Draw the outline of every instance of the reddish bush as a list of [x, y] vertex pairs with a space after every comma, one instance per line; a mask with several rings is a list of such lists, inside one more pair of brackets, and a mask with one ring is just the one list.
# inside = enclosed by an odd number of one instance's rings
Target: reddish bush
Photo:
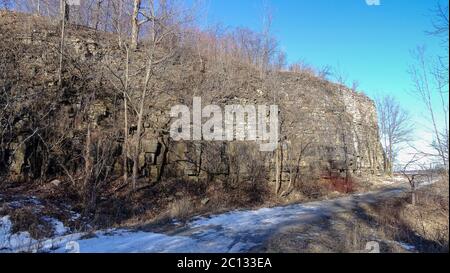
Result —
[[327, 175], [322, 177], [322, 178], [327, 180], [328, 182], [328, 186], [330, 191], [336, 191], [342, 193], [351, 193], [356, 191], [356, 184], [354, 180], [351, 176], [345, 177], [343, 177], [335, 175]]

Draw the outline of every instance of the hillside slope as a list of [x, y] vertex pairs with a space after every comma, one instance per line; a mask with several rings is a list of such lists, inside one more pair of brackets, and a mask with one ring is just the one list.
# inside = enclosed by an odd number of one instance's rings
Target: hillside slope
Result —
[[[59, 25], [42, 18], [17, 13], [0, 12], [0, 86], [2, 93], [0, 100], [2, 133], [0, 147], [0, 174], [3, 178], [2, 188], [14, 188], [18, 185], [10, 182], [20, 182], [21, 191], [42, 192], [45, 198], [59, 196], [64, 200], [70, 199], [80, 212], [107, 225], [127, 219], [132, 215], [148, 214], [152, 217], [179, 201], [186, 199], [196, 205], [236, 207], [261, 204], [274, 198], [276, 176], [280, 176], [280, 186], [275, 199], [297, 194], [310, 198], [320, 197], [324, 190], [347, 192], [355, 191], [355, 181], [363, 177], [383, 174], [383, 152], [379, 141], [376, 110], [373, 102], [363, 94], [305, 73], [270, 71], [264, 73], [246, 63], [198, 54], [194, 43], [180, 43], [169, 60], [154, 67], [154, 75], [149, 82], [149, 95], [144, 102], [145, 108], [141, 150], [139, 154], [139, 191], [129, 194], [129, 185], [120, 179], [123, 173], [124, 121], [123, 94], [119, 87], [124, 77], [126, 65], [126, 51], [118, 45], [115, 35], [73, 25], [67, 27], [63, 58], [62, 83], [58, 82], [60, 53]], [[168, 134], [171, 119], [169, 114], [172, 106], [185, 104], [192, 108], [193, 96], [201, 97], [203, 105], [258, 104], [279, 106], [280, 126], [279, 153], [260, 152], [255, 142], [241, 142], [173, 141]], [[144, 42], [141, 49], [129, 52], [128, 127], [129, 136], [127, 173], [131, 172], [136, 143], [137, 117], [135, 113], [145, 78], [146, 51]], [[158, 54], [165, 51], [168, 47], [160, 47]], [[47, 183], [56, 179], [62, 183]], [[104, 209], [109, 213], [98, 215]]]

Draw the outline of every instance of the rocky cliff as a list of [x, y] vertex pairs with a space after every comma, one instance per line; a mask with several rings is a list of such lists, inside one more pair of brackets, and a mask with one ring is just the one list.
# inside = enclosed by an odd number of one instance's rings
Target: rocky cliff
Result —
[[[144, 184], [172, 177], [199, 180], [265, 180], [272, 184], [278, 177], [289, 184], [314, 172], [314, 178], [340, 178], [383, 173], [383, 152], [379, 140], [376, 110], [373, 101], [363, 94], [305, 73], [269, 72], [262, 74], [256, 69], [244, 64], [197, 55], [194, 48], [187, 45], [179, 49], [168, 64], [158, 68], [150, 84], [150, 95], [145, 102], [144, 130], [139, 165]], [[73, 26], [68, 27], [64, 59], [63, 84], [58, 86], [59, 43], [58, 26], [37, 18], [18, 19], [17, 15], [4, 13], [0, 22], [1, 75], [0, 86], [3, 90], [1, 105], [6, 109], [2, 115], [2, 126], [9, 129], [2, 137], [0, 170], [5, 174], [25, 175], [37, 178], [71, 174], [74, 178], [84, 166], [86, 159], [85, 148], [89, 129], [90, 156], [103, 164], [98, 176], [120, 175], [123, 171], [122, 161], [123, 133], [123, 98], [117, 87], [124, 72], [125, 54], [111, 35]], [[235, 142], [173, 141], [168, 134], [171, 119], [169, 113], [172, 106], [182, 103], [191, 106], [193, 96], [200, 96], [205, 104], [275, 104], [279, 105], [280, 129], [279, 152], [269, 153], [259, 152], [255, 143]], [[145, 50], [131, 52], [130, 69], [133, 75], [130, 85], [130, 107], [135, 107], [131, 102], [138, 101], [144, 78], [142, 68], [145, 64]], [[136, 141], [136, 117], [130, 109], [128, 130], [130, 134], [129, 147], [133, 147]], [[128, 156], [130, 160], [134, 151], [130, 149]], [[291, 186], [285, 183], [284, 190]]]

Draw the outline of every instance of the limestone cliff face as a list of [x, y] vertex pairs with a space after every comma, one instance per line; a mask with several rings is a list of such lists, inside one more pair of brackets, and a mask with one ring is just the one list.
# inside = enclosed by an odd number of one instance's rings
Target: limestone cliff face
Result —
[[345, 87], [334, 84], [306, 75], [297, 75], [290, 73], [284, 73], [280, 75], [281, 88], [280, 92], [282, 96], [280, 101], [282, 112], [286, 120], [283, 130], [288, 137], [299, 138], [302, 142], [310, 143], [310, 147], [305, 153], [303, 165], [319, 164], [323, 170], [340, 171], [350, 170], [356, 174], [373, 174], [383, 172], [383, 151], [379, 141], [376, 109], [373, 101], [363, 94], [355, 92]]
[[[255, 143], [237, 142], [174, 142], [167, 133], [170, 125], [170, 108], [177, 104], [191, 104], [193, 96], [200, 96], [205, 104], [217, 104], [223, 106], [229, 104], [278, 104], [280, 112], [280, 168], [282, 179], [288, 180], [298, 166], [302, 175], [313, 171], [322, 176], [379, 174], [383, 172], [383, 152], [379, 140], [376, 109], [373, 102], [366, 96], [343, 87], [304, 73], [272, 72], [262, 77], [258, 71], [245, 65], [202, 58], [200, 65], [197, 56], [186, 48], [176, 55], [173, 61], [157, 71], [151, 83], [152, 89], [146, 103], [146, 111], [139, 171], [151, 180], [156, 180], [171, 176], [200, 179], [213, 176], [220, 176], [224, 179], [241, 179], [249, 174], [258, 175], [258, 179], [269, 179], [276, 174], [275, 153], [260, 153]], [[31, 37], [27, 29], [15, 32], [21, 39], [10, 35], [9, 27], [14, 24], [0, 25], [3, 30], [2, 49], [14, 47], [21, 49], [21, 54], [3, 50], [6, 57], [15, 59], [10, 68], [4, 70], [4, 74], [22, 71], [20, 81], [12, 81], [10, 75], [1, 81], [12, 97], [21, 94], [39, 94], [39, 105], [29, 96], [28, 107], [17, 106], [17, 111], [10, 114], [16, 128], [7, 138], [8, 146], [2, 147], [1, 155], [8, 164], [9, 169], [17, 174], [26, 170], [39, 175], [44, 173], [55, 174], [60, 169], [38, 163], [46, 156], [61, 165], [69, 161], [63, 173], [69, 170], [76, 172], [81, 165], [88, 120], [93, 137], [111, 142], [111, 159], [107, 161], [108, 168], [120, 174], [122, 170], [123, 117], [122, 100], [116, 89], [119, 83], [109, 71], [116, 69], [118, 74], [123, 75], [124, 53], [114, 44], [115, 40], [106, 35], [100, 36], [87, 31], [69, 29], [66, 48], [67, 54], [73, 58], [66, 60], [64, 77], [67, 82], [61, 91], [57, 85], [58, 47], [59, 41], [54, 27], [43, 25], [33, 31]], [[137, 101], [144, 77], [140, 71], [145, 64], [145, 52], [131, 52], [133, 62], [130, 68], [135, 76], [130, 83], [130, 101]], [[50, 152], [41, 139], [32, 134], [35, 128], [45, 128], [45, 135], [38, 135], [49, 143], [55, 139], [64, 139], [64, 149]], [[135, 115], [129, 114], [129, 148], [135, 145]], [[31, 134], [33, 141], [23, 142]], [[41, 125], [42, 115], [48, 123]], [[133, 149], [129, 149], [128, 157], [132, 157]], [[49, 114], [41, 109], [53, 109]]]
[[[231, 104], [275, 104], [279, 105], [280, 131], [281, 169], [281, 180], [288, 181], [297, 166], [301, 169], [301, 173], [316, 172], [319, 177], [333, 177], [376, 175], [383, 173], [383, 151], [379, 141], [376, 109], [373, 101], [363, 94], [355, 92], [345, 87], [306, 74], [281, 72], [272, 77], [268, 84], [263, 85], [261, 89], [254, 86], [244, 91], [238, 88], [215, 98], [211, 99], [211, 103], [224, 105]], [[207, 144], [194, 141], [190, 143], [173, 143], [177, 147], [173, 153], [169, 153], [168, 159], [178, 162], [184, 158], [188, 158], [182, 167], [186, 171], [179, 174], [189, 176], [201, 176], [201, 170], [217, 174], [224, 173], [230, 175], [237, 171], [239, 175], [245, 176], [255, 168], [248, 160], [261, 160], [265, 162], [258, 167], [264, 168], [268, 176], [274, 179], [276, 172], [276, 166], [275, 152], [263, 155], [257, 152], [254, 144], [237, 142]], [[210, 164], [211, 158], [215, 164], [221, 165], [220, 171], [215, 171], [204, 166]], [[238, 171], [230, 165], [231, 158], [241, 163]]]

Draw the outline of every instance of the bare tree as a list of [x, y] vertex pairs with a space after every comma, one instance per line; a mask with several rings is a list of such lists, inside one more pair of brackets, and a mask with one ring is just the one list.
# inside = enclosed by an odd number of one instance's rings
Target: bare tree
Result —
[[125, 184], [128, 180], [128, 142], [129, 144], [128, 136], [129, 132], [128, 119], [128, 103], [129, 75], [129, 51], [128, 46], [124, 46], [126, 47], [126, 61], [125, 78], [123, 88], [124, 111], [124, 133], [123, 156], [123, 177]]
[[62, 83], [62, 76], [63, 60], [64, 52], [65, 32], [66, 22], [68, 21], [68, 17], [69, 11], [68, 12], [69, 7], [68, 3], [64, 0], [60, 0], [60, 6], [61, 26], [60, 46], [59, 59], [59, 63], [58, 80], [58, 84], [61, 85]]
[[274, 61], [273, 65], [275, 70], [280, 71], [284, 70], [286, 67], [287, 61], [287, 57], [285, 52], [284, 51], [280, 51], [276, 54], [276, 58]]
[[124, 139], [122, 147], [123, 159], [123, 177], [125, 185], [128, 181], [128, 171], [129, 139], [129, 124], [128, 117], [129, 107], [128, 102], [130, 99], [129, 87], [130, 69], [129, 67], [130, 63], [130, 52], [128, 44], [125, 42], [123, 46], [126, 55], [124, 63], [125, 70], [124, 75], [120, 75], [116, 70], [119, 70], [112, 68], [107, 62], [106, 66], [107, 70], [113, 75], [114, 79], [118, 80], [119, 84], [118, 86], [111, 78], [111, 83], [119, 94], [123, 96], [124, 126], [123, 128], [124, 132]]
[[433, 136], [433, 141], [431, 145], [435, 152], [434, 154], [425, 153], [424, 151], [420, 151], [421, 153], [439, 158], [445, 169], [448, 170], [449, 164], [449, 124], [448, 115], [449, 111], [448, 90], [449, 79], [448, 60], [448, 35], [449, 31], [448, 6], [437, 3], [436, 7], [431, 14], [433, 29], [427, 32], [430, 36], [437, 37], [441, 43], [442, 53], [432, 57], [426, 56], [425, 46], [421, 46], [412, 52], [415, 62], [409, 70], [413, 84], [413, 93], [418, 96], [426, 108], [431, 123]]
[[282, 141], [279, 141], [277, 147], [275, 151], [275, 195], [278, 195], [280, 191], [282, 184], [283, 161], [283, 148], [285, 148]]
[[132, 20], [131, 25], [132, 23], [131, 40], [131, 48], [133, 49], [137, 49], [138, 45], [139, 33], [140, 26], [142, 23], [139, 19], [139, 15], [141, 7], [141, 0], [134, 0], [133, 11], [132, 16]]
[[305, 73], [311, 75], [315, 75], [316, 73], [314, 67], [302, 59], [299, 60], [293, 63], [289, 66], [289, 71], [292, 72], [301, 73]]
[[345, 72], [344, 71], [339, 64], [333, 69], [333, 73], [332, 73], [335, 79], [335, 80], [338, 84], [346, 86], [348, 78], [348, 74]]
[[410, 186], [411, 192], [411, 202], [414, 207], [416, 204], [416, 191], [418, 186], [419, 180], [419, 176], [423, 175], [418, 171], [418, 164], [421, 159], [425, 158], [417, 153], [416, 153], [402, 166], [400, 172], [401, 170], [402, 175], [407, 179]]
[[41, 11], [41, 4], [40, 0], [36, 0], [36, 14], [39, 15], [40, 15]]
[[[436, 66], [433, 66], [427, 58], [425, 52], [425, 47], [422, 46], [417, 48], [413, 53], [416, 63], [410, 67], [409, 72], [410, 73], [413, 85], [413, 93], [419, 97], [419, 98], [425, 106], [428, 113], [428, 117], [431, 122], [433, 137], [433, 142], [431, 145], [436, 152], [433, 156], [440, 158], [443, 166], [448, 170], [448, 152], [449, 148], [448, 143], [449, 132], [448, 115], [449, 108], [448, 103], [448, 94], [446, 94], [448, 88], [448, 84], [440, 73], [436, 73]], [[442, 116], [444, 122], [439, 122], [439, 116]], [[440, 103], [434, 103], [438, 100]]]
[[181, 25], [187, 22], [190, 18], [187, 11], [178, 11], [174, 3], [164, 0], [159, 1], [155, 0], [149, 1], [149, 9], [148, 14], [141, 13], [145, 18], [145, 22], [149, 22], [149, 38], [146, 44], [147, 59], [145, 69], [145, 77], [140, 97], [137, 102], [137, 126], [135, 144], [135, 150], [133, 160], [133, 170], [132, 174], [133, 188], [136, 189], [136, 184], [139, 166], [139, 156], [141, 149], [142, 133], [143, 121], [145, 113], [145, 102], [149, 92], [151, 80], [156, 72], [156, 66], [163, 64], [172, 58], [176, 51], [176, 46], [173, 42], [180, 34]]
[[119, 47], [122, 47], [122, 42], [123, 36], [122, 38], [123, 32], [122, 22], [124, 15], [124, 0], [115, 0], [117, 1], [112, 1], [112, 5], [113, 13], [112, 22], [114, 31], [117, 33]]
[[[102, 19], [102, 12], [103, 6], [102, 8], [103, 2], [105, 0], [97, 0], [95, 11], [95, 30], [98, 30]], [[105, 26], [107, 25], [106, 22], [104, 22]]]
[[332, 70], [331, 66], [327, 65], [325, 65], [317, 71], [317, 76], [320, 78], [325, 80], [329, 78], [332, 74]]
[[287, 141], [286, 149], [289, 173], [289, 182], [285, 191], [280, 194], [282, 196], [286, 196], [290, 194], [294, 188], [297, 183], [298, 178], [302, 175], [301, 172], [301, 163], [304, 158], [306, 153], [310, 149], [312, 144], [312, 140], [308, 137], [304, 135], [294, 135], [293, 138], [294, 141]]
[[444, 50], [442, 55], [438, 55], [438, 61], [435, 65], [436, 67], [436, 71], [441, 77], [445, 79], [445, 83], [448, 84], [449, 70], [448, 62], [449, 56], [448, 54], [449, 50], [449, 7], [443, 5], [438, 1], [435, 8], [432, 12], [432, 23], [433, 27], [432, 30], [426, 32], [431, 36], [434, 36], [441, 40], [441, 45]]
[[70, 13], [70, 6], [67, 0], [61, 0], [60, 3], [60, 8], [61, 16], [64, 20], [64, 21], [68, 22], [69, 21]]
[[275, 52], [277, 47], [277, 42], [274, 38], [272, 33], [272, 29], [273, 17], [272, 13], [268, 6], [266, 6], [264, 12], [263, 22], [262, 43], [262, 51], [260, 65], [260, 72], [261, 78], [268, 68], [271, 61], [271, 59]]
[[0, 0], [0, 9], [3, 9], [8, 10], [12, 8], [12, 1], [10, 0]]
[[355, 92], [356, 92], [359, 87], [359, 81], [355, 80], [352, 82], [351, 90]]
[[399, 149], [399, 145], [408, 141], [411, 137], [412, 129], [410, 123], [410, 117], [408, 113], [400, 107], [400, 103], [393, 97], [389, 95], [381, 98], [377, 98], [376, 102], [378, 113], [380, 131], [383, 147], [385, 151], [385, 160], [384, 164], [390, 175], [393, 175], [393, 165], [395, 160], [395, 156]]

